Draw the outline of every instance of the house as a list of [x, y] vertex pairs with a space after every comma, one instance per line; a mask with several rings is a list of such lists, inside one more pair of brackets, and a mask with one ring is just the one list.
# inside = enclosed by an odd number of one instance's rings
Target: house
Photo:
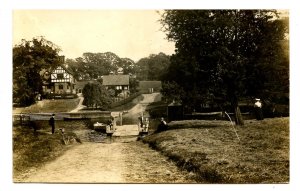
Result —
[[43, 92], [47, 94], [76, 94], [75, 87], [75, 80], [73, 76], [71, 71], [68, 70], [65, 66], [61, 65], [50, 72], [48, 71], [43, 71], [39, 73], [42, 75], [43, 80], [43, 84], [42, 89], [43, 87]]
[[130, 91], [129, 90], [129, 75], [104, 75], [106, 76], [102, 76], [102, 85], [106, 87], [106, 89], [107, 89], [112, 92], [120, 92], [119, 94], [126, 96], [128, 96]]
[[59, 64], [56, 68], [52, 70], [48, 70], [44, 69], [40, 72], [40, 74], [43, 80], [43, 84], [42, 86], [44, 95], [45, 94], [76, 94], [75, 87], [75, 79], [72, 74], [72, 71], [67, 68], [69, 67], [64, 65], [65, 61], [64, 62], [65, 58], [64, 56], [59, 56]]
[[73, 76], [71, 71], [67, 69], [68, 68], [63, 65], [59, 65], [58, 67], [51, 72], [51, 87], [52, 93], [57, 94], [76, 94], [75, 85], [75, 79]]

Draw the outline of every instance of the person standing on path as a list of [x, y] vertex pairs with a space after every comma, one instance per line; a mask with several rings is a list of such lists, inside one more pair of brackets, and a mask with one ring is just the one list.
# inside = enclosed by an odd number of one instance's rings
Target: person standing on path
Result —
[[258, 120], [263, 120], [262, 105], [261, 100], [257, 98], [255, 99], [254, 108], [257, 121]]
[[54, 134], [55, 130], [55, 114], [52, 114], [52, 115], [49, 121], [49, 125], [51, 126], [52, 130], [52, 134]]

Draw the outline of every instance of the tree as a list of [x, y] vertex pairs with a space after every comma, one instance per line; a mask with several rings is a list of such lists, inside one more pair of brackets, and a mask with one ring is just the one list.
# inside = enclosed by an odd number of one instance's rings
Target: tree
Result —
[[134, 61], [128, 58], [121, 58], [115, 54], [111, 52], [99, 53], [95, 53], [85, 52], [82, 57], [79, 57], [74, 60], [70, 59], [67, 59], [66, 64], [68, 64], [75, 74], [74, 77], [79, 80], [84, 80], [99, 79], [102, 77], [101, 76], [110, 74], [110, 72], [116, 73], [119, 68], [123, 69], [124, 74], [135, 74], [136, 68]]
[[22, 106], [27, 106], [33, 104], [35, 101], [35, 97], [38, 93], [42, 94], [42, 78], [40, 73], [43, 69], [48, 70], [52, 68], [56, 67], [59, 62], [58, 53], [60, 50], [56, 45], [42, 37], [38, 37], [28, 41], [23, 39], [21, 43], [14, 46], [13, 51], [13, 97], [14, 101], [18, 103]]
[[130, 93], [134, 93], [138, 92], [139, 81], [135, 78], [134, 77], [130, 77], [129, 80]]
[[173, 101], [177, 102], [181, 102], [182, 101], [184, 96], [185, 96], [185, 93], [182, 87], [177, 84], [177, 83], [173, 81], [171, 82], [168, 81], [162, 84], [162, 88], [161, 92], [164, 98], [166, 98], [165, 102], [170, 103]]
[[163, 53], [158, 53], [160, 54], [152, 54], [148, 57], [140, 59], [136, 64], [138, 69], [137, 76], [138, 79], [141, 80], [161, 80], [162, 77], [166, 72], [170, 64], [170, 57]]
[[243, 121], [238, 104], [241, 97], [246, 97], [267, 96], [268, 92], [276, 87], [271, 83], [276, 76], [279, 81], [281, 76], [275, 75], [279, 66], [285, 62], [280, 43], [284, 38], [287, 28], [278, 18], [278, 13], [274, 10], [168, 10], [163, 13], [161, 22], [168, 39], [175, 42], [176, 52], [171, 58], [171, 63], [168, 73], [164, 78], [165, 81], [174, 81], [182, 87], [186, 93], [183, 102], [192, 107], [211, 99], [222, 99], [224, 103], [229, 102], [234, 111], [236, 124], [242, 125]]
[[107, 110], [112, 102], [112, 101], [108, 92], [105, 88], [105, 87], [98, 83], [89, 83], [85, 85], [82, 92], [83, 94], [84, 99], [83, 104], [89, 107], [93, 107], [98, 108], [105, 110]]

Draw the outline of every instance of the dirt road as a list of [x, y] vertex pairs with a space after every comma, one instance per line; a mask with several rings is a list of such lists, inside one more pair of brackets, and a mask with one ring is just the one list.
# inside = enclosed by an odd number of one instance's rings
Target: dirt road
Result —
[[[57, 183], [193, 183], [192, 174], [178, 170], [177, 166], [158, 152], [153, 150], [141, 142], [135, 140], [138, 138], [136, 137], [113, 137], [113, 139], [102, 143], [89, 142], [86, 140], [80, 145], [71, 148], [62, 156], [38, 169], [19, 182], [34, 182]], [[123, 117], [132, 118], [132, 121], [137, 120], [137, 118], [141, 112], [145, 112], [145, 106], [150, 103], [160, 99], [160, 93], [154, 93], [152, 94], [143, 94], [144, 99], [126, 113]], [[85, 132], [75, 132], [78, 135]]]
[[161, 94], [159, 93], [153, 93], [151, 94], [143, 94], [143, 100], [142, 100], [138, 103], [132, 108], [129, 111], [128, 109], [128, 113], [124, 114], [123, 117], [129, 119], [134, 123], [137, 123], [138, 121], [138, 117], [143, 113], [144, 115], [148, 115], [147, 114], [145, 111], [147, 105], [153, 102], [160, 101], [161, 99]]
[[118, 142], [109, 144], [85, 142], [81, 145], [76, 146], [69, 150], [62, 156], [52, 162], [47, 164], [25, 179], [21, 182], [71, 183], [192, 183], [191, 175], [186, 172], [179, 171], [176, 166], [159, 153], [151, 149], [146, 145], [137, 141], [131, 141], [126, 143]]

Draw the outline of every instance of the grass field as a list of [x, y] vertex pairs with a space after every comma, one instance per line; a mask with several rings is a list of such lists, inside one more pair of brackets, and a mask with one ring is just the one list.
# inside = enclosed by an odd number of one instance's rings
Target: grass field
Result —
[[289, 118], [274, 118], [272, 119], [266, 119], [262, 121], [250, 120], [246, 120], [244, 127], [236, 127], [237, 133], [240, 140], [237, 137], [233, 128], [229, 122], [225, 121], [213, 121], [195, 120], [171, 122], [169, 125], [169, 130], [163, 132], [150, 135], [144, 138], [143, 141], [164, 154], [176, 162], [178, 166], [184, 169], [195, 173], [195, 177], [199, 182], [216, 183], [288, 183], [289, 181]]
[[13, 109], [13, 113], [38, 113], [43, 112], [45, 113], [68, 112], [76, 108], [80, 100], [79, 98], [74, 98], [76, 99], [68, 99], [50, 100], [46, 100], [40, 101], [28, 107], [21, 107], [15, 108]]

